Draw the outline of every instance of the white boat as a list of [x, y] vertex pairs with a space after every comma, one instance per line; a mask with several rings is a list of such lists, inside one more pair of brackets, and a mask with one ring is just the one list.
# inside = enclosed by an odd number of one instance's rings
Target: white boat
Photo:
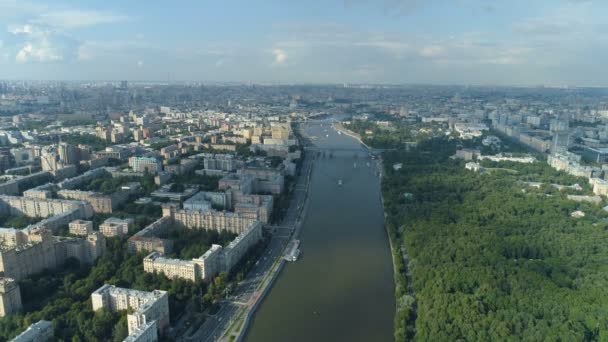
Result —
[[300, 254], [300, 249], [298, 248], [300, 244], [300, 240], [295, 239], [297, 240], [292, 240], [287, 247], [287, 252], [283, 257], [284, 260], [293, 262], [297, 261], [298, 258]]
[[338, 181], [338, 185], [341, 186], [343, 185], [343, 183], [342, 179], [339, 179]]

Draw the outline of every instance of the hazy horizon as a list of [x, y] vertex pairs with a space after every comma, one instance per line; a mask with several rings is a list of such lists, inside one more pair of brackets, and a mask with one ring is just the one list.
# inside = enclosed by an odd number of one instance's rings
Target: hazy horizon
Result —
[[276, 0], [207, 2], [185, 1], [176, 6], [151, 2], [145, 4], [94, 0], [86, 3], [0, 0], [0, 80], [112, 81], [234, 83], [277, 84], [298, 84], [457, 85], [535, 87], [607, 87], [608, 83], [603, 62], [608, 56], [608, 44], [601, 38], [604, 31], [603, 13], [607, 13], [608, 4], [596, 1], [566, 0], [511, 1], [507, 3], [493, 0], [331, 0], [291, 1], [287, 3]]

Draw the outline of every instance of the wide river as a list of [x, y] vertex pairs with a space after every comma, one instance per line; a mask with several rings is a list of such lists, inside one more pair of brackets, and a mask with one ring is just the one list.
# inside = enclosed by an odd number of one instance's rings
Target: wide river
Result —
[[362, 146], [354, 139], [336, 132], [328, 122], [306, 124], [304, 131], [320, 149], [328, 149], [315, 162], [311, 182], [309, 205], [300, 236], [302, 253], [299, 260], [286, 266], [256, 313], [246, 339], [251, 342], [288, 341], [393, 341], [394, 296], [392, 266], [388, 239], [383, 226], [383, 213], [379, 192], [379, 180], [376, 174], [374, 164]]

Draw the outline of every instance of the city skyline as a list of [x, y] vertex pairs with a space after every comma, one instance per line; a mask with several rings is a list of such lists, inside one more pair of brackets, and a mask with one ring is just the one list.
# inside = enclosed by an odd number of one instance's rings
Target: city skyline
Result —
[[203, 3], [185, 2], [175, 9], [154, 3], [144, 7], [115, 1], [78, 3], [63, 1], [53, 3], [0, 0], [0, 79], [57, 80], [199, 81], [204, 82], [429, 84], [588, 86], [607, 86], [601, 62], [608, 53], [608, 46], [600, 39], [604, 24], [600, 20], [608, 5], [592, 1], [514, 1], [507, 3], [477, 0], [382, 1], [346, 0], [291, 2], [287, 4], [277, 1]]

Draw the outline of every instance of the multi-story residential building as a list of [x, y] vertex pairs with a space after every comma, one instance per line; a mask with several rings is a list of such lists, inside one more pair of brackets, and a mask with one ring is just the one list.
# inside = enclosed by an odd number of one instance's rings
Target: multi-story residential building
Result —
[[156, 174], [157, 172], [162, 171], [162, 165], [158, 159], [150, 157], [130, 157], [129, 160], [129, 167], [135, 172], [147, 172], [152, 174]]
[[157, 321], [153, 321], [142, 325], [138, 327], [129, 335], [122, 342], [156, 342], [158, 339], [158, 332]]
[[49, 199], [53, 197], [54, 192], [56, 189], [56, 185], [52, 183], [48, 183], [43, 185], [27, 190], [23, 192], [23, 197], [37, 198], [44, 199]]
[[242, 201], [238, 201], [234, 206], [234, 212], [243, 216], [257, 220], [264, 224], [269, 223], [273, 205], [273, 196], [257, 195], [246, 195], [241, 197]]
[[11, 342], [48, 342], [54, 340], [54, 336], [52, 323], [49, 321], [41, 320], [37, 322], [30, 325], [27, 329], [10, 341]]
[[191, 261], [167, 258], [163, 257], [159, 252], [153, 252], [143, 259], [144, 271], [150, 273], [157, 273], [164, 274], [167, 278], [174, 279], [185, 279], [191, 281], [195, 281], [202, 278], [200, 274], [200, 268], [195, 262]]
[[236, 174], [232, 173], [225, 176], [219, 180], [218, 185], [218, 190], [223, 191], [230, 189], [234, 191], [239, 191], [244, 194], [248, 194], [254, 192], [254, 179], [252, 176], [243, 174]]
[[282, 170], [263, 167], [247, 167], [238, 171], [240, 175], [248, 175], [254, 179], [252, 192], [257, 193], [268, 193], [274, 195], [279, 195], [282, 193], [284, 185], [284, 178]]
[[198, 161], [191, 159], [182, 159], [178, 164], [168, 165], [167, 164], [164, 168], [165, 172], [166, 172], [172, 175], [179, 175], [186, 174], [190, 172], [195, 169], [198, 165]]
[[80, 185], [88, 182], [94, 179], [108, 175], [109, 171], [105, 168], [98, 168], [87, 171], [82, 174], [78, 176], [66, 179], [58, 183], [57, 186], [62, 189], [73, 189]]
[[144, 251], [150, 252], [155, 251], [164, 254], [169, 253], [174, 243], [170, 240], [159, 238], [158, 236], [167, 233], [173, 223], [171, 216], [163, 216], [146, 227], [137, 233], [128, 240], [128, 248], [130, 253], [134, 253]]
[[105, 253], [106, 248], [105, 243], [105, 238], [97, 232], [87, 235], [86, 239], [57, 237], [51, 236], [51, 231], [44, 229], [30, 229], [24, 231], [25, 240], [16, 245], [0, 249], [0, 271], [4, 276], [20, 280], [28, 276], [39, 273], [46, 269], [50, 270], [55, 269], [63, 265], [67, 259], [71, 257], [75, 258], [84, 264], [90, 264]]
[[203, 162], [204, 168], [208, 170], [215, 170], [228, 171], [228, 172], [236, 170], [237, 163], [233, 155], [227, 154], [205, 154]]
[[499, 155], [491, 156], [487, 156], [479, 155], [476, 160], [488, 160], [496, 162], [502, 162], [504, 161], [522, 163], [532, 163], [536, 162], [536, 158], [532, 156], [513, 157], [501, 154], [497, 154]]
[[167, 206], [163, 208], [163, 216], [171, 216], [176, 224], [191, 228], [215, 230], [219, 231], [226, 230], [238, 234], [242, 233], [245, 230], [256, 220], [239, 213], [211, 210], [202, 211], [198, 210], [189, 210], [177, 209], [172, 206]]
[[13, 248], [17, 246], [25, 244], [27, 241], [27, 236], [25, 232], [21, 230], [13, 228], [0, 228], [0, 248], [5, 249]]
[[569, 152], [564, 153], [558, 153], [551, 155], [549, 155], [547, 161], [549, 165], [558, 170], [565, 171], [565, 172], [574, 176], [587, 178], [588, 179], [601, 176], [603, 172], [602, 168], [582, 165], [580, 163], [581, 157]]
[[133, 219], [129, 218], [123, 219], [112, 217], [107, 219], [99, 226], [99, 230], [104, 236], [109, 237], [115, 237], [124, 235], [128, 234], [134, 223]]
[[4, 317], [18, 312], [22, 309], [22, 304], [20, 291], [19, 284], [14, 279], [10, 278], [0, 278], [0, 317]]
[[92, 221], [80, 220], [76, 220], [69, 223], [69, 233], [74, 235], [85, 236], [92, 233], [93, 231], [93, 223]]
[[608, 181], [600, 178], [590, 178], [589, 181], [592, 186], [593, 184], [593, 190], [594, 194], [599, 195], [608, 196]]
[[20, 191], [27, 190], [27, 188], [24, 189], [25, 185], [35, 183], [39, 184], [46, 181], [50, 180], [52, 177], [52, 173], [47, 171], [41, 171], [7, 181], [7, 182], [0, 184], [0, 194], [9, 195], [18, 195]]
[[58, 146], [59, 160], [68, 165], [78, 164], [82, 160], [90, 159], [91, 151], [89, 147], [81, 145], [77, 146], [65, 143], [60, 143]]
[[28, 229], [33, 228], [46, 228], [54, 231], [58, 227], [63, 226], [76, 219], [89, 218], [94, 214], [92, 208], [88, 203], [80, 201], [72, 201], [56, 199], [28, 198], [28, 197], [0, 196], [0, 214], [16, 216], [41, 217], [45, 219], [29, 226]]
[[193, 210], [204, 211], [212, 209], [212, 202], [207, 199], [206, 192], [200, 192], [195, 195], [187, 200], [183, 204], [183, 208], [186, 210]]
[[70, 190], [60, 190], [57, 194], [60, 198], [84, 201], [88, 202], [96, 213], [111, 213], [114, 206], [112, 199], [112, 196], [103, 195], [97, 192], [92, 191]]
[[166, 291], [155, 290], [151, 292], [140, 291], [136, 290], [116, 287], [112, 285], [104, 285], [91, 294], [92, 307], [94, 311], [105, 309], [113, 312], [130, 310], [127, 317], [129, 336], [141, 334], [149, 328], [149, 324], [155, 322], [159, 335], [162, 335], [169, 326], [169, 314], [168, 295]]
[[272, 139], [283, 140], [288, 140], [291, 132], [291, 128], [289, 124], [287, 123], [273, 123], [271, 126], [271, 133]]
[[177, 278], [192, 281], [200, 280], [205, 281], [211, 281], [215, 275], [221, 272], [229, 272], [239, 260], [243, 257], [246, 252], [262, 238], [262, 230], [260, 222], [254, 221], [225, 248], [219, 245], [214, 245], [205, 253], [200, 257], [188, 261], [184, 260], [166, 258], [161, 256], [159, 252], [153, 252], [144, 258], [144, 271], [150, 273], [160, 273], [172, 279]]

